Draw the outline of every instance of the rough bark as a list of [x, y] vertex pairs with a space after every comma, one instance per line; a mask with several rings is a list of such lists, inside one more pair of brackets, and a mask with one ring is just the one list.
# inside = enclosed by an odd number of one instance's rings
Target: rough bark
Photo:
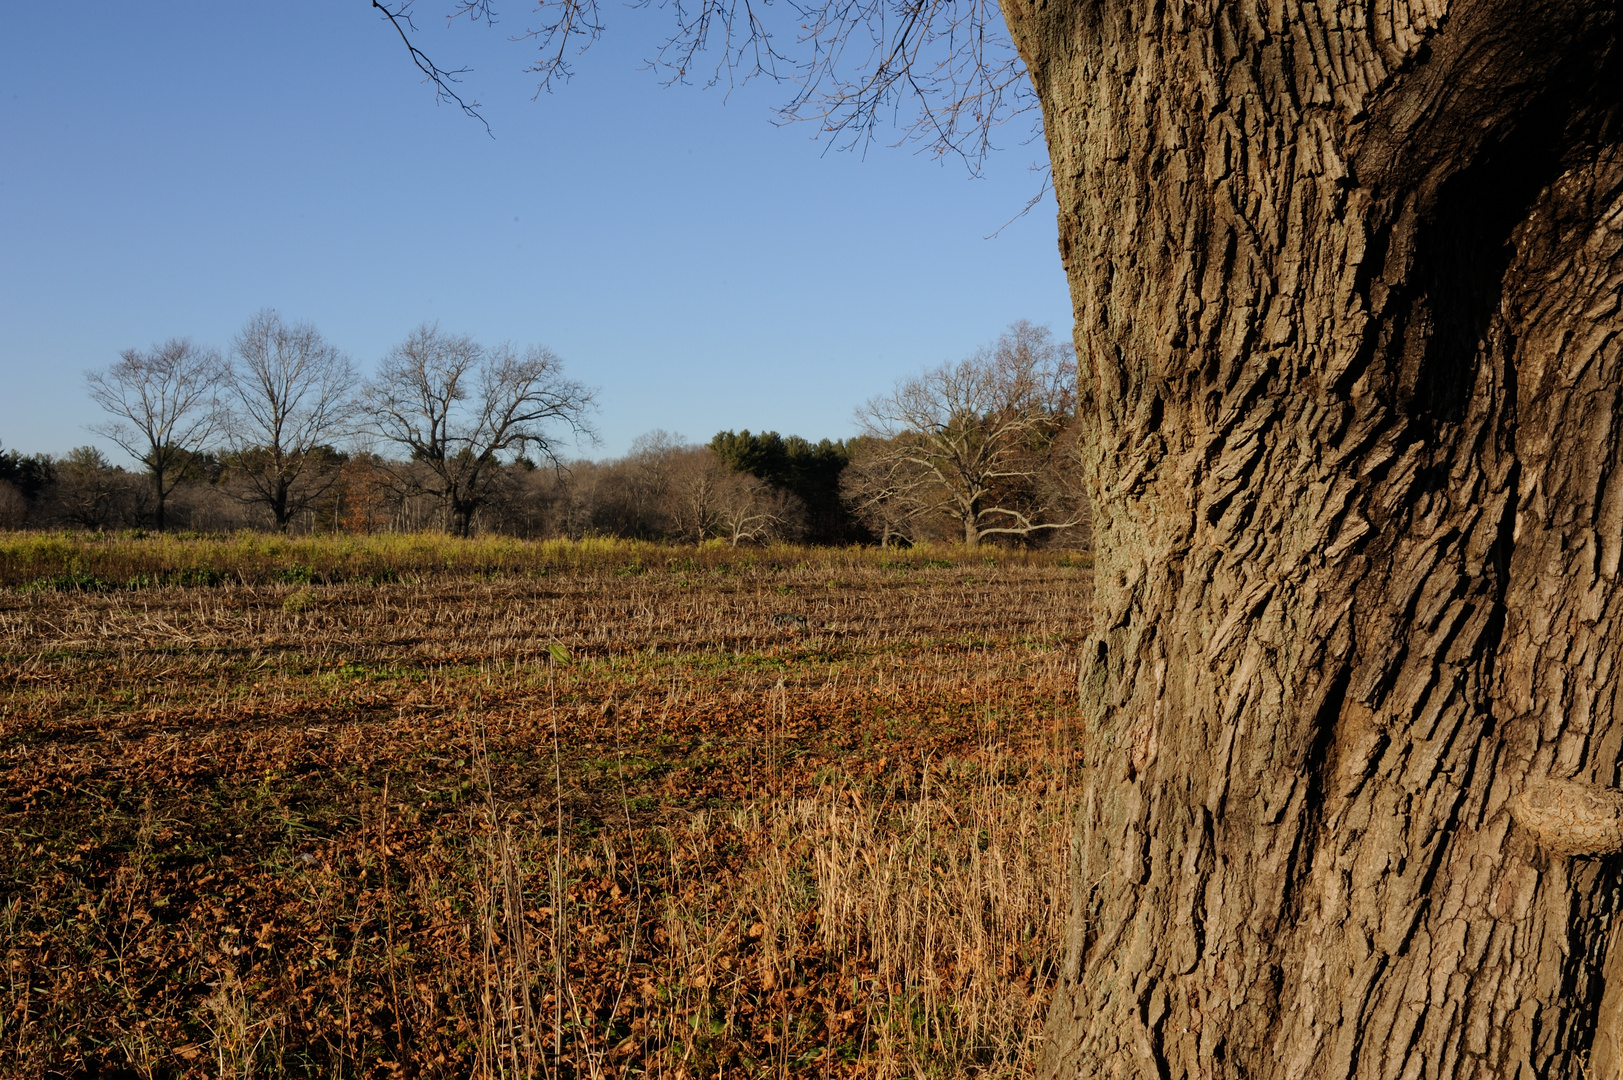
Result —
[[1623, 431], [1617, 403], [1623, 368], [1623, 154], [1616, 145], [1618, 11], [1615, 4], [1513, 0], [1380, 0], [1364, 5], [1237, 0], [1009, 0], [1005, 12], [1042, 100], [1076, 323], [1096, 546], [1096, 623], [1082, 663], [1085, 736], [1072, 939], [1039, 1073], [1045, 1077], [1516, 1077], [1619, 1075], [1623, 1011], [1623, 945], [1607, 960], [1620, 864], [1577, 834], [1607, 835], [1623, 740], [1615, 678], [1623, 611]]

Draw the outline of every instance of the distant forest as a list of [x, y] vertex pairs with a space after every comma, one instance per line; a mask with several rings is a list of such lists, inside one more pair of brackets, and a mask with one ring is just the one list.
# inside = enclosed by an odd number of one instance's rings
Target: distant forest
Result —
[[1078, 483], [1074, 360], [1046, 329], [1021, 322], [969, 357], [902, 381], [858, 410], [862, 434], [842, 441], [728, 429], [700, 445], [660, 430], [642, 436], [625, 457], [565, 460], [555, 450], [561, 432], [590, 436], [594, 391], [562, 376], [562, 362], [545, 348], [487, 347], [426, 324], [391, 351], [368, 381], [312, 327], [263, 311], [250, 321], [225, 354], [179, 339], [122, 354], [118, 364], [86, 375], [90, 395], [110, 419], [91, 429], [123, 447], [141, 467], [121, 468], [94, 446], [81, 446], [60, 457], [0, 449], [0, 529], [33, 529], [336, 532], [365, 533], [442, 530], [539, 538], [605, 536], [688, 542], [908, 545], [936, 541], [1078, 547], [1087, 545], [1087, 503]]

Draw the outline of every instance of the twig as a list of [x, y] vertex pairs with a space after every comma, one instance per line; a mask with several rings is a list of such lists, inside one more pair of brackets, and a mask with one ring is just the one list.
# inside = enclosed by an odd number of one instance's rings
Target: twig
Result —
[[410, 0], [399, 4], [393, 9], [378, 0], [372, 0], [372, 6], [381, 12], [392, 24], [406, 47], [413, 62], [425, 75], [425, 80], [433, 83], [436, 89], [436, 101], [451, 100], [468, 116], [479, 121], [493, 139], [491, 127], [480, 112], [478, 101], [466, 102], [450, 85], [460, 81], [457, 77], [466, 73], [471, 69], [463, 68], [448, 71], [440, 68], [413, 43], [407, 32], [408, 28], [414, 32], [416, 28], [409, 15]]
[[1052, 175], [1051, 170], [1045, 168], [1043, 184], [1039, 190], [1022, 209], [992, 233], [982, 238], [988, 240], [995, 239], [1007, 228], [1025, 216], [1039, 204], [1045, 195], [1052, 191]]

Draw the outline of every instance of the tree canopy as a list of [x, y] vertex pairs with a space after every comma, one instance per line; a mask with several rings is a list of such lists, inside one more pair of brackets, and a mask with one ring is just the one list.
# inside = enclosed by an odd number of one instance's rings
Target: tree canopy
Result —
[[736, 432], [728, 430], [715, 434], [708, 448], [734, 469], [746, 473], [796, 497], [805, 508], [805, 539], [814, 543], [844, 543], [863, 540], [867, 533], [851, 515], [841, 496], [840, 478], [851, 457], [848, 441], [823, 439], [815, 443], [795, 435], [785, 437], [773, 430], [755, 434], [747, 429]]

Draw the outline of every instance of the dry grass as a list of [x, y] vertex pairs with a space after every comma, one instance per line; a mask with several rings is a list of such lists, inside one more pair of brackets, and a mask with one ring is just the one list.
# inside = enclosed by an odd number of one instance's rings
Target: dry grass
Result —
[[718, 541], [685, 548], [616, 538], [532, 541], [498, 536], [462, 540], [445, 534], [398, 534], [286, 537], [253, 531], [226, 535], [116, 533], [112, 534], [0, 532], [0, 587], [89, 591], [179, 586], [361, 583], [375, 585], [406, 581], [509, 577], [530, 578], [666, 568], [677, 563], [689, 571], [739, 568], [817, 566], [823, 569], [873, 569], [900, 562], [915, 565], [1050, 565], [1086, 561], [1086, 556], [1062, 551], [1027, 552], [1008, 549], [919, 548], [903, 552], [870, 548], [812, 548], [795, 545], [734, 548]]
[[[616, 1075], [622, 1062], [648, 1073], [697, 1076], [724, 1073], [900, 1076], [1020, 1074], [1038, 1035], [1062, 929], [1069, 837], [1063, 798], [1044, 799], [989, 783], [965, 805], [928, 797], [886, 809], [865, 803], [857, 786], [830, 786], [815, 795], [715, 812], [703, 811], [658, 834], [606, 836], [565, 848], [572, 883], [612, 883], [632, 909], [607, 922], [600, 906], [572, 903], [559, 935], [551, 835], [500, 827], [485, 833], [486, 876], [477, 887], [478, 937], [482, 951], [480, 1073], [495, 1076], [545, 1076], [560, 1034], [565, 1058], [586, 1076]], [[596, 973], [567, 960], [577, 941], [611, 952]], [[556, 958], [562, 940], [570, 977], [559, 985]], [[627, 850], [636, 839], [651, 843], [657, 858]], [[659, 958], [650, 966], [635, 963], [638, 953]]]
[[662, 549], [627, 560], [624, 547], [534, 576], [449, 571], [381, 585], [298, 583], [82, 592], [27, 589], [0, 596], [4, 802], [0, 806], [0, 917], [7, 975], [0, 1012], [0, 1068], [7, 1075], [267, 1076], [288, 1075], [592, 1077], [1019, 1075], [1049, 995], [1065, 899], [1073, 646], [1083, 630], [1089, 578], [1063, 556], [946, 559], [800, 551], [792, 562], [776, 553]]

